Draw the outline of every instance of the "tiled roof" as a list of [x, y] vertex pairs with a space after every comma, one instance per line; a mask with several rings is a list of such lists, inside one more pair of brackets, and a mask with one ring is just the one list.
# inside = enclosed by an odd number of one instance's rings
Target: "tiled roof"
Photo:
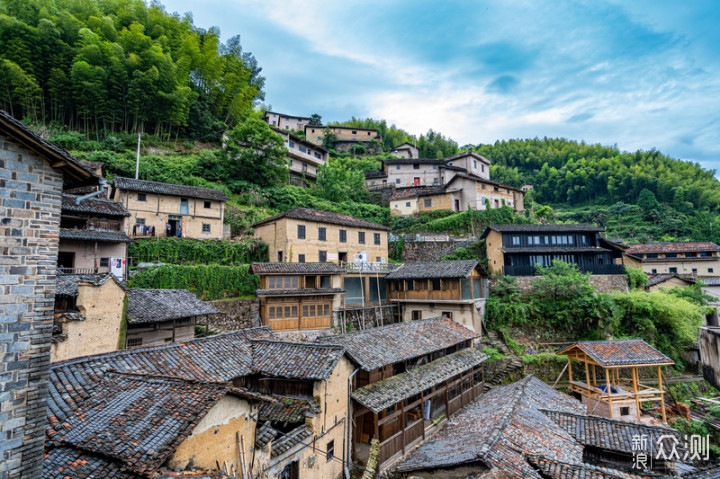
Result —
[[681, 474], [682, 479], [717, 479], [720, 475], [720, 466], [711, 466], [711, 467], [695, 470], [691, 472], [685, 474]]
[[368, 172], [364, 173], [366, 179], [381, 178], [387, 177], [387, 174], [383, 171], [372, 171]]
[[340, 288], [305, 288], [303, 289], [260, 289], [256, 290], [257, 296], [319, 296], [332, 295], [346, 292]]
[[64, 479], [68, 478], [87, 479], [103, 478], [124, 479], [138, 479], [138, 475], [124, 469], [122, 464], [102, 455], [97, 455], [69, 446], [50, 447], [45, 453], [42, 465], [42, 477], [48, 479]]
[[525, 233], [536, 232], [540, 233], [559, 232], [599, 232], [602, 230], [592, 224], [501, 224], [503, 225], [495, 224], [488, 226], [481, 237], [485, 237], [491, 230], [503, 233]]
[[392, 364], [417, 358], [433, 352], [445, 349], [478, 337], [477, 333], [468, 329], [448, 318], [431, 318], [429, 319], [402, 322], [382, 327], [369, 329], [343, 335], [319, 337], [318, 342], [342, 345], [349, 357], [364, 370], [371, 371]]
[[684, 277], [674, 273], [669, 273], [665, 274], [648, 274], [648, 280], [646, 284], [647, 287], [655, 286], [663, 283], [671, 279], [675, 278], [686, 283], [691, 284], [695, 284], [696, 281], [693, 279], [688, 277]]
[[647, 479], [647, 476], [641, 476], [603, 467], [596, 466], [584, 463], [580, 464], [570, 464], [547, 458], [542, 456], [532, 455], [528, 455], [527, 458], [530, 463], [539, 470], [544, 478], [553, 479]]
[[490, 160], [479, 154], [473, 151], [464, 151], [452, 156], [446, 157], [442, 160], [446, 163], [469, 156], [484, 162], [490, 165]]
[[445, 161], [441, 159], [423, 158], [397, 158], [395, 159], [388, 159], [382, 160], [385, 164], [389, 165], [406, 164], [427, 164], [442, 165]]
[[77, 196], [62, 194], [62, 211], [94, 214], [112, 216], [130, 216], [129, 212], [125, 208], [122, 203], [98, 198], [91, 198], [83, 200], [77, 206], [75, 203]]
[[122, 464], [124, 468], [138, 474], [148, 473], [160, 467], [195, 427], [214, 404], [227, 393], [229, 385], [159, 377], [141, 376], [109, 373], [94, 386], [92, 395], [61, 423], [56, 424], [49, 434], [53, 442], [74, 446], [84, 451], [104, 455]]
[[488, 359], [488, 355], [475, 348], [466, 348], [433, 361], [408, 371], [368, 385], [358, 389], [352, 393], [352, 398], [373, 412], [377, 413], [443, 382], [455, 376], [466, 372]]
[[[479, 264], [479, 260], [459, 260], [455, 261], [437, 261], [427, 262], [405, 263], [397, 269], [386, 276], [386, 280], [395, 279], [432, 279], [467, 278]], [[483, 275], [488, 276], [484, 269], [480, 266]]]
[[271, 457], [276, 457], [281, 455], [293, 448], [312, 436], [312, 430], [309, 426], [302, 425], [275, 440], [272, 445], [272, 450]]
[[136, 179], [115, 176], [113, 180], [114, 187], [121, 190], [142, 192], [184, 197], [196, 198], [223, 201], [228, 201], [227, 195], [221, 190], [191, 186]]
[[588, 252], [590, 253], [609, 252], [610, 250], [604, 248], [598, 247], [564, 246], [560, 247], [556, 246], [539, 246], [537, 247], [505, 247], [501, 248], [501, 252], [510, 254], [515, 253], [528, 253], [532, 254], [543, 253], [584, 253]]
[[394, 194], [390, 197], [390, 201], [416, 197], [421, 196], [428, 196], [437, 194], [441, 194], [445, 191], [443, 187], [421, 186], [417, 187], [411, 187], [407, 188], [397, 189]]
[[591, 358], [603, 367], [613, 366], [651, 364], [653, 365], [674, 364], [674, 361], [641, 339], [620, 339], [618, 340], [590, 341], [579, 342], [557, 353], [559, 354], [566, 354], [569, 350], [577, 348], [584, 352]]
[[486, 184], [515, 191], [520, 193], [524, 195], [525, 192], [515, 187], [499, 183], [482, 177], [472, 173], [467, 172], [464, 168], [459, 168], [444, 166], [444, 168], [448, 169], [457, 170], [461, 170], [461, 172], [454, 175], [452, 179], [445, 184], [446, 188], [452, 184], [456, 179], [464, 178], [479, 183]]
[[344, 270], [336, 264], [327, 262], [321, 263], [271, 263], [267, 262], [263, 263], [256, 262], [251, 264], [252, 273], [257, 275], [280, 274], [341, 274]]
[[277, 436], [281, 433], [272, 426], [269, 422], [267, 422], [261, 426], [257, 427], [256, 434], [255, 447], [261, 449]]
[[128, 243], [133, 242], [124, 232], [118, 231], [83, 230], [79, 229], [61, 228], [59, 234], [60, 239], [69, 240], [96, 241], [105, 242]]
[[118, 283], [122, 287], [115, 277], [110, 273], [97, 273], [93, 274], [56, 274], [56, 295], [61, 295], [74, 296], [78, 294], [78, 286], [82, 284], [88, 284], [94, 286], [101, 286], [111, 279]]
[[710, 242], [661, 242], [659, 243], [637, 244], [629, 245], [625, 252], [630, 255], [634, 255], [648, 253], [671, 253], [694, 252], [711, 252], [720, 251], [720, 246]]
[[211, 304], [200, 300], [191, 291], [179, 289], [130, 289], [128, 294], [127, 317], [130, 324], [155, 323], [209, 314], [216, 314], [220, 312]]
[[253, 351], [253, 372], [275, 377], [320, 380], [327, 379], [334, 369], [343, 354], [343, 348], [338, 346], [306, 343], [296, 343], [268, 340], [252, 340], [251, 344]]
[[301, 207], [297, 207], [280, 214], [272, 216], [257, 222], [252, 226], [256, 227], [283, 218], [287, 218], [303, 220], [322, 223], [333, 224], [344, 226], [373, 229], [378, 230], [389, 231], [388, 227], [382, 225], [344, 214]]
[[299, 423], [304, 422], [306, 417], [313, 416], [322, 412], [321, 409], [314, 399], [304, 399], [285, 397], [273, 396], [274, 402], [265, 402], [261, 407], [259, 411], [259, 420], [275, 423]]

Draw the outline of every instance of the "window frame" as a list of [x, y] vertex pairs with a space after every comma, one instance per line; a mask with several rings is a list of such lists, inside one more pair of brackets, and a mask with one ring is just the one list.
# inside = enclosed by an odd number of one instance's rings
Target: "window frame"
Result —
[[306, 226], [303, 224], [298, 224], [297, 227], [297, 239], [306, 239]]
[[202, 223], [202, 233], [211, 233], [211, 224], [209, 223]]

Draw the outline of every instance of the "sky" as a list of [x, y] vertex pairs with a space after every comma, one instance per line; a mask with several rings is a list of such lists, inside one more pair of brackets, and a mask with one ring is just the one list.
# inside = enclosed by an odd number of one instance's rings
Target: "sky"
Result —
[[169, 12], [192, 13], [196, 27], [219, 26], [223, 40], [239, 34], [244, 50], [254, 53], [266, 79], [266, 104], [274, 111], [301, 116], [319, 113], [324, 122], [360, 117], [381, 118], [417, 136], [433, 129], [464, 145], [519, 138], [560, 137], [617, 146], [623, 150], [652, 149], [720, 171], [720, 11], [720, 1], [617, 0], [603, 1], [531, 0], [465, 1], [309, 0], [161, 0]]

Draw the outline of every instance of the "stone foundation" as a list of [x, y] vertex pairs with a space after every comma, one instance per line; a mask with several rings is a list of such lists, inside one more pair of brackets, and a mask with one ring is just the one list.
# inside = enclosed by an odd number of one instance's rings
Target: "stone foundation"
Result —
[[[398, 309], [397, 305], [388, 305], [386, 306], [360, 309], [346, 310], [340, 313], [340, 317], [335, 322], [337, 331], [341, 331], [344, 324], [347, 331], [354, 331], [378, 327], [385, 325], [392, 324], [398, 321]], [[344, 323], [343, 322], [343, 313], [344, 315]]]
[[[442, 257], [453, 253], [460, 247], [467, 247], [473, 244], [473, 241], [405, 241], [402, 257], [402, 262], [416, 262], [437, 261], [442, 259]], [[389, 249], [392, 250], [392, 244]]]
[[211, 331], [219, 333], [251, 328], [261, 326], [260, 311], [260, 303], [259, 299], [254, 298], [252, 299], [220, 300], [211, 302], [222, 314], [216, 315], [209, 316], [209, 327]]
[[[595, 289], [597, 293], [603, 293], [618, 292], [625, 293], [629, 291], [626, 275], [590, 275], [590, 283]], [[514, 276], [515, 279], [522, 293], [530, 293], [532, 281], [540, 276]], [[491, 290], [495, 283], [494, 278], [490, 277], [490, 282]]]

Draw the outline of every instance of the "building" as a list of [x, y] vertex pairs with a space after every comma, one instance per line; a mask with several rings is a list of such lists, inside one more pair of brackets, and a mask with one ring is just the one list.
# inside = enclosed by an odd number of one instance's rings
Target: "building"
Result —
[[220, 313], [212, 304], [199, 300], [196, 295], [187, 290], [179, 289], [135, 289], [128, 290], [127, 317], [127, 331], [124, 347], [153, 346], [185, 341], [194, 338], [196, 326], [206, 324], [208, 315], [214, 315]]
[[[382, 171], [387, 177], [387, 184], [391, 184], [397, 187], [428, 186], [440, 186], [450, 182], [456, 174], [469, 174], [478, 179], [490, 180], [490, 160], [472, 151], [467, 151], [443, 159], [401, 158], [383, 160]], [[366, 177], [366, 186], [374, 186], [373, 180]]]
[[698, 277], [712, 277], [720, 275], [720, 246], [710, 242], [664, 242], [660, 243], [639, 244], [629, 245], [625, 250], [625, 262], [629, 266], [642, 268], [646, 274], [669, 274], [694, 275]]
[[484, 386], [482, 363], [489, 357], [472, 346], [477, 334], [446, 318], [433, 318], [419, 321], [407, 322], [336, 336], [320, 337], [318, 341], [342, 346], [358, 370], [353, 379], [352, 391], [354, 427], [352, 445], [354, 458], [362, 462], [368, 459], [370, 440], [379, 439], [378, 468], [382, 471], [416, 445], [435, 432], [456, 412], [481, 394]]
[[[518, 382], [494, 388], [464, 408], [441, 430], [410, 453], [393, 471], [402, 477], [436, 478], [447, 477], [467, 477], [548, 479], [583, 478], [606, 479], [640, 479], [645, 473], [634, 468], [636, 454], [643, 453], [655, 459], [660, 448], [666, 458], [675, 449], [681, 457], [686, 450], [675, 445], [683, 441], [678, 432], [671, 428], [629, 423], [588, 415], [580, 402], [555, 390], [533, 376], [528, 376]], [[650, 465], [652, 476], [668, 477], [667, 473], [675, 474], [673, 461], [654, 459]], [[646, 441], [640, 445], [636, 438], [641, 435]]]
[[296, 132], [297, 131], [303, 131], [305, 126], [309, 124], [312, 118], [284, 114], [270, 111], [266, 111], [264, 115], [263, 120], [268, 123], [271, 127], [275, 127], [279, 129]]
[[48, 370], [50, 362], [56, 268], [59, 242], [62, 194], [66, 189], [97, 185], [103, 180], [63, 149], [43, 139], [5, 111], [0, 110], [0, 239], [0, 319], [0, 348], [3, 352], [0, 368], [0, 414], [2, 425], [0, 440], [0, 478], [35, 478], [41, 476], [40, 467], [43, 455], [48, 385]]
[[114, 177], [111, 199], [122, 204], [131, 215], [126, 224], [126, 233], [133, 238], [154, 237], [172, 237], [196, 239], [222, 239], [224, 212], [224, 204], [228, 199], [227, 195], [220, 190], [119, 177]]
[[390, 152], [390, 154], [396, 157], [403, 158], [419, 158], [419, 149], [414, 145], [406, 142], [393, 148]]
[[260, 276], [260, 288], [256, 292], [260, 302], [260, 317], [263, 325], [270, 326], [273, 331], [330, 329], [334, 326], [343, 304], [344, 291], [340, 287], [343, 269], [334, 263], [252, 263], [251, 268], [252, 273]]
[[111, 273], [94, 274], [63, 274], [57, 275], [51, 353], [51, 363], [80, 357], [117, 351], [125, 347], [125, 319], [123, 315], [126, 295], [126, 290]]
[[348, 263], [387, 262], [388, 250], [387, 227], [348, 215], [300, 207], [262, 220], [253, 225], [256, 237], [269, 245], [269, 258], [274, 262], [333, 262]]
[[462, 261], [445, 261], [406, 263], [385, 277], [389, 290], [390, 301], [399, 303], [401, 321], [417, 320], [441, 316], [449, 318], [481, 335], [486, 299], [489, 295], [488, 275], [477, 260], [464, 260]]
[[[357, 145], [363, 146], [368, 151], [379, 153], [382, 151], [379, 144], [382, 140], [382, 137], [377, 129], [372, 129], [355, 127], [312, 125], [304, 125], [305, 138], [310, 142], [316, 145], [323, 145], [326, 132], [328, 131], [336, 135], [335, 146], [336, 151], [349, 151], [352, 146]], [[377, 146], [373, 147], [374, 143]]]
[[322, 147], [289, 133], [277, 128], [271, 127], [271, 129], [283, 138], [287, 149], [286, 160], [287, 158], [291, 184], [292, 183], [303, 186], [308, 182], [314, 183], [317, 177], [318, 167], [329, 161], [329, 152]]
[[489, 225], [480, 238], [485, 239], [489, 267], [491, 275], [497, 273], [512, 276], [526, 276], [535, 274], [535, 265], [550, 266], [554, 260], [559, 260], [576, 265], [580, 271], [595, 274], [624, 274], [621, 250], [600, 237], [600, 229], [590, 224], [510, 224], [506, 225]]
[[339, 346], [278, 341], [268, 327], [243, 330], [177, 344], [135, 349], [57, 363], [51, 367], [51, 396], [46, 425], [49, 429], [43, 477], [167, 477], [285, 477], [295, 479], [335, 479], [342, 474], [348, 423], [348, 378], [354, 368]]
[[[641, 403], [648, 401], [659, 401], [663, 423], [666, 421], [662, 368], [676, 363], [641, 339], [625, 339], [623, 340], [589, 341], [578, 342], [556, 354], [567, 355], [570, 392], [579, 395], [587, 409], [587, 413], [634, 422], [641, 422]], [[658, 387], [640, 384], [639, 368], [656, 368]], [[572, 364], [573, 360], [584, 365], [585, 377], [584, 383], [580, 378], [573, 378]], [[621, 376], [628, 373], [632, 374], [630, 378]]]
[[648, 281], [644, 288], [650, 291], [657, 291], [663, 288], [672, 288], [676, 287], [681, 288], [696, 284], [694, 277], [690, 276], [682, 276], [672, 273], [666, 274], [654, 274], [648, 275]]
[[87, 274], [111, 272], [121, 280], [126, 276], [127, 244], [132, 241], [126, 233], [127, 229], [126, 220], [130, 215], [121, 203], [99, 198], [91, 198], [83, 199], [79, 196], [63, 195], [62, 200], [58, 262], [59, 271], [71, 274]]

